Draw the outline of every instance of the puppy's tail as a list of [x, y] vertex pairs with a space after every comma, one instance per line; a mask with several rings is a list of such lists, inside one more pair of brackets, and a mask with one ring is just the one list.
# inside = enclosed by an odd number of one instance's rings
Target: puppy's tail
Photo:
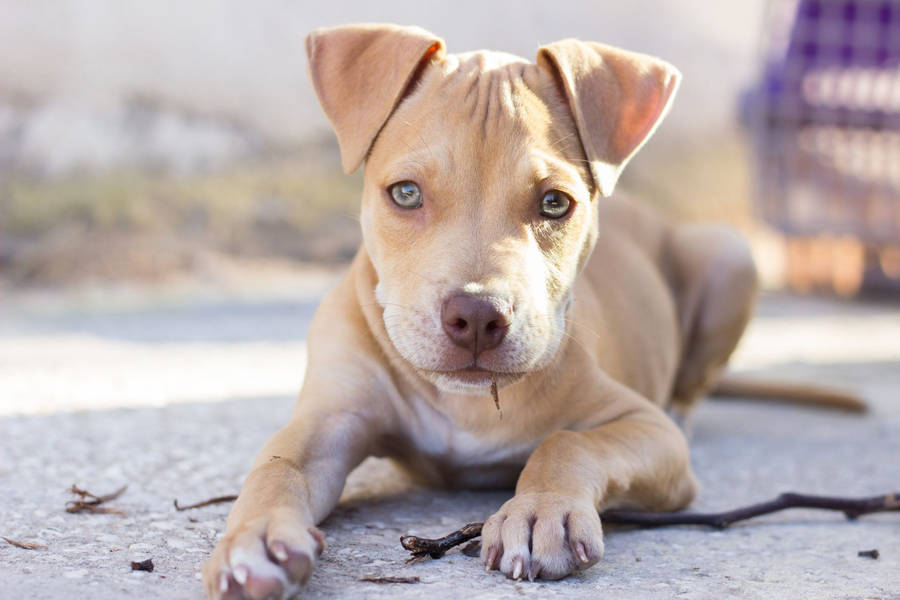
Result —
[[753, 398], [813, 406], [856, 413], [862, 413], [868, 411], [868, 406], [864, 400], [852, 392], [835, 387], [752, 377], [725, 372], [711, 391], [711, 395], [719, 397], [730, 397]]

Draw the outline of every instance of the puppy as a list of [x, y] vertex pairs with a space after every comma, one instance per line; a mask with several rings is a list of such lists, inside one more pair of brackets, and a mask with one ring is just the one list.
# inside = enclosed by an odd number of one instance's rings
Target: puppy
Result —
[[[540, 47], [536, 63], [499, 52], [446, 53], [443, 40], [417, 27], [357, 25], [315, 31], [307, 40], [310, 74], [320, 102], [337, 135], [346, 173], [366, 162], [361, 214], [363, 243], [342, 283], [324, 299], [310, 327], [308, 371], [292, 420], [263, 447], [229, 516], [226, 533], [204, 569], [210, 598], [261, 598], [291, 594], [309, 578], [325, 540], [316, 526], [334, 508], [349, 472], [369, 455], [388, 457], [437, 486], [515, 488], [515, 494], [484, 524], [482, 562], [512, 578], [557, 579], [595, 564], [604, 552], [600, 510], [619, 507], [674, 511], [689, 504], [697, 491], [684, 436], [663, 409], [687, 409], [714, 381], [747, 324], [756, 288], [755, 271], [745, 242], [720, 226], [672, 226], [633, 201], [610, 198], [620, 173], [667, 113], [679, 83], [680, 73], [666, 61], [572, 38]], [[498, 386], [502, 419], [489, 391]]]

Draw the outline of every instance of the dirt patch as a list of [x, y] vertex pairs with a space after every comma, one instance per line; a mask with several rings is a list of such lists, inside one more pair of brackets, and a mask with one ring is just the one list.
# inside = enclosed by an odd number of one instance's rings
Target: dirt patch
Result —
[[215, 279], [217, 269], [229, 261], [276, 258], [292, 261], [338, 263], [349, 261], [359, 246], [360, 236], [357, 217], [362, 178], [343, 175], [326, 147], [315, 157], [310, 149], [293, 154], [235, 165], [216, 172], [187, 175], [156, 173], [146, 170], [121, 170], [44, 179], [20, 173], [5, 174], [0, 190], [0, 276], [13, 285], [69, 284], [97, 280], [157, 281], [173, 275], [188, 274]]

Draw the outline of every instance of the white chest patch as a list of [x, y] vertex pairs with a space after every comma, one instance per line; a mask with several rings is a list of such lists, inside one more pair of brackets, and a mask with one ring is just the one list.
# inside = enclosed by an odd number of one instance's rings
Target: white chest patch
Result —
[[490, 440], [459, 427], [448, 417], [434, 408], [422, 398], [411, 398], [409, 402], [415, 413], [415, 421], [407, 424], [410, 441], [419, 453], [456, 469], [464, 470], [468, 468], [480, 469], [499, 465], [524, 464], [537, 445], [536, 441], [513, 444], [499, 442], [495, 439]]

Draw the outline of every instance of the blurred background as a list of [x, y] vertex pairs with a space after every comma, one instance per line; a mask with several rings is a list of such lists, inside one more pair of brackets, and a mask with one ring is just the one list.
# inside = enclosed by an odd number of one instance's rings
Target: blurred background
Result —
[[[303, 3], [269, 0], [251, 3], [219, 1], [176, 2], [0, 0], [0, 289], [42, 286], [79, 286], [128, 282], [156, 285], [190, 281], [232, 285], [311, 264], [339, 265], [351, 258], [360, 240], [355, 215], [362, 178], [340, 173], [336, 144], [306, 76], [304, 37], [313, 28], [349, 22], [382, 21], [421, 25], [446, 38], [450, 52], [485, 48], [500, 49], [531, 58], [541, 44], [574, 35], [664, 57], [684, 71], [684, 83], [668, 120], [627, 170], [622, 186], [682, 220], [728, 220], [751, 236], [766, 284], [855, 295], [865, 280], [882, 289], [900, 275], [898, 113], [900, 109], [900, 7], [896, 1], [762, 0], [728, 3], [705, 0], [566, 1], [547, 4], [509, 1], [436, 3], [410, 1]], [[867, 121], [853, 118], [853, 111], [877, 114]]]

